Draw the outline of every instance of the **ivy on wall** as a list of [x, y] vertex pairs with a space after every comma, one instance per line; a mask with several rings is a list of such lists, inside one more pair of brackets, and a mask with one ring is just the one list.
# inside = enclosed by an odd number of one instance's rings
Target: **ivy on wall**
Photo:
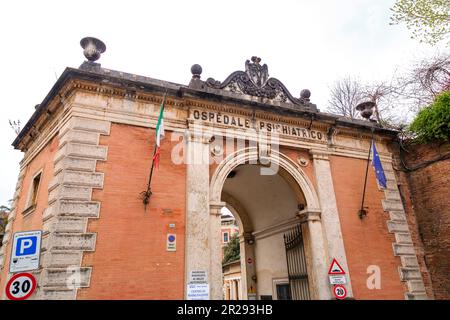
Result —
[[414, 134], [414, 140], [420, 143], [426, 143], [434, 141], [445, 141], [449, 139], [450, 133], [450, 91], [446, 91], [437, 96], [433, 103], [420, 111], [410, 125], [409, 130]]

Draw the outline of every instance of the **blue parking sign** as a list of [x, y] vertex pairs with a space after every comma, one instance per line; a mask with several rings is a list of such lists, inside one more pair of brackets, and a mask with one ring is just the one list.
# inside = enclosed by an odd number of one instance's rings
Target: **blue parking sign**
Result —
[[41, 230], [30, 231], [18, 232], [14, 233], [13, 237], [11, 253], [10, 266], [10, 273], [14, 273], [18, 272], [29, 271], [39, 269], [40, 259], [40, 255], [42, 232]]
[[36, 236], [30, 236], [28, 237], [22, 237], [18, 238], [16, 247], [16, 251], [15, 255], [18, 256], [31, 255], [36, 254], [38, 237]]

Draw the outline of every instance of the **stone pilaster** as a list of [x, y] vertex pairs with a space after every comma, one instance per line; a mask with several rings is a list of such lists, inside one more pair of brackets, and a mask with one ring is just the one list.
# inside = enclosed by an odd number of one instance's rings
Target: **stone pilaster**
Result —
[[310, 153], [313, 157], [314, 171], [317, 183], [318, 193], [321, 209], [321, 216], [322, 226], [326, 241], [325, 245], [328, 252], [329, 264], [335, 257], [346, 272], [348, 278], [348, 282], [346, 286], [348, 297], [353, 297], [352, 288], [350, 280], [351, 279], [347, 262], [337, 205], [328, 154], [322, 151], [311, 150]]
[[110, 122], [79, 117], [73, 117], [59, 130], [59, 147], [54, 160], [54, 177], [48, 187], [48, 205], [43, 214], [43, 232], [41, 262], [42, 267], [36, 299], [76, 299], [77, 289], [81, 287], [89, 287], [92, 267], [81, 267], [83, 252], [95, 250], [96, 234], [87, 232], [88, 219], [99, 217], [100, 203], [92, 200], [92, 190], [96, 188], [101, 189], [103, 185], [103, 173], [96, 172], [96, 161], [105, 161], [107, 156], [107, 146], [99, 146], [100, 135], [109, 135], [110, 129]]
[[[190, 128], [187, 137], [187, 155], [186, 160], [187, 164], [186, 183], [187, 200], [186, 219], [186, 231], [185, 274], [186, 284], [189, 280], [189, 272], [196, 270], [203, 270], [207, 272], [210, 285], [210, 299], [221, 299], [222, 295], [221, 290], [217, 290], [210, 276], [216, 277], [215, 270], [215, 266], [212, 271], [211, 253], [212, 242], [211, 235], [209, 192], [209, 138], [200, 130]], [[220, 217], [219, 219], [219, 229], [220, 227]]]
[[399, 267], [400, 279], [406, 282], [408, 290], [405, 294], [405, 299], [410, 300], [417, 300], [428, 299], [425, 288], [422, 276], [416, 255], [405, 213], [398, 188], [394, 171], [391, 163], [383, 162], [382, 164], [387, 180], [387, 189], [384, 188], [385, 198], [382, 202], [383, 208], [388, 213], [390, 218], [387, 222], [388, 231], [394, 234], [395, 238], [393, 245], [394, 255], [400, 257], [402, 266]]
[[[211, 299], [221, 299], [223, 290], [223, 281], [222, 262], [220, 258], [222, 249], [221, 244], [221, 210], [225, 205], [224, 201], [219, 203], [210, 203], [210, 239], [211, 247], [210, 245], [211, 252], [210, 256], [212, 257], [210, 263], [210, 289]], [[217, 256], [220, 259], [216, 259]]]
[[299, 212], [297, 215], [301, 221], [307, 223], [308, 228], [303, 228], [306, 232], [305, 243], [309, 244], [309, 251], [311, 264], [308, 272], [310, 276], [310, 287], [312, 290], [311, 295], [312, 299], [325, 300], [331, 299], [331, 293], [328, 281], [328, 265], [327, 267], [328, 258], [326, 246], [324, 242], [322, 222], [321, 219], [321, 213], [318, 211], [309, 211], [305, 210]]

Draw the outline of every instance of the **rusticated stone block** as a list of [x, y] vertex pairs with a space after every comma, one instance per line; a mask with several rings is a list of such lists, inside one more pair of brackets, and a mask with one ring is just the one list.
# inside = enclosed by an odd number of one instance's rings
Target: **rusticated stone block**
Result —
[[100, 206], [100, 202], [73, 201], [66, 201], [62, 200], [64, 201], [60, 201], [60, 215], [70, 215], [82, 217], [89, 217], [96, 218], [99, 216]]
[[94, 251], [95, 247], [96, 234], [92, 233], [77, 234], [67, 233], [56, 233], [51, 236], [52, 241], [49, 242], [50, 248], [47, 249], [51, 250], [55, 249], [58, 250], [77, 250]]
[[61, 251], [51, 250], [53, 251], [47, 251], [41, 254], [41, 265], [52, 268], [74, 266], [74, 265], [79, 266], [82, 260], [82, 251], [71, 251], [67, 250]]
[[44, 223], [43, 230], [45, 232], [68, 232], [81, 233], [85, 231], [87, 223], [87, 218], [80, 218], [62, 217], [57, 218], [49, 220], [49, 223]]
[[68, 130], [61, 136], [60, 137], [60, 146], [64, 145], [66, 143], [71, 142], [85, 144], [98, 145], [99, 139], [100, 134], [96, 132], [83, 131], [77, 130]]
[[64, 157], [59, 160], [55, 165], [54, 171], [55, 173], [56, 174], [62, 170], [66, 169], [69, 170], [81, 171], [94, 172], [95, 170], [96, 164], [96, 160], [92, 159], [88, 159], [72, 157]]
[[397, 182], [394, 180], [387, 180], [386, 185], [388, 190], [398, 190]]
[[426, 293], [406, 293], [405, 295], [405, 299], [408, 300], [427, 300], [429, 299]]
[[397, 210], [404, 210], [402, 203], [398, 200], [382, 200], [382, 203], [384, 211]]
[[3, 236], [2, 245], [5, 245], [9, 240], [11, 232], [5, 232]]
[[388, 200], [401, 201], [400, 193], [396, 190], [388, 190], [386, 189], [384, 193], [385, 193], [385, 197], [387, 201]]
[[382, 162], [382, 166], [385, 173], [388, 172], [394, 172], [392, 165], [392, 163], [390, 162]]
[[412, 293], [425, 293], [425, 288], [422, 280], [409, 280], [411, 281], [407, 281], [408, 290]]
[[44, 282], [46, 287], [65, 287], [67, 288], [88, 287], [91, 273], [91, 268], [87, 267], [81, 267], [71, 266], [73, 267], [59, 268], [48, 268], [44, 271], [44, 275], [45, 279]]
[[103, 183], [104, 173], [93, 173], [74, 171], [67, 170], [63, 170], [57, 174], [49, 184], [49, 191], [50, 191], [60, 185], [70, 185], [85, 186], [89, 186], [95, 188], [103, 188]]
[[406, 218], [405, 213], [404, 211], [389, 211], [389, 213], [390, 219], [394, 222], [406, 222]]
[[393, 245], [394, 255], [398, 256], [401, 255], [414, 255], [415, 253], [415, 251], [413, 245], [400, 244], [396, 244], [394, 243]]
[[72, 143], [66, 143], [62, 148], [58, 150], [55, 157], [55, 161], [59, 161], [59, 159], [66, 156], [77, 157], [89, 158], [93, 159], [106, 160], [107, 152], [107, 147], [103, 146], [90, 145], [86, 144]]
[[91, 199], [92, 189], [91, 187], [79, 186], [62, 185], [57, 188], [55, 188], [49, 192], [49, 197], [48, 202], [51, 203], [57, 200], [83, 200], [88, 201]]
[[53, 203], [47, 208], [45, 209], [44, 216], [44, 220], [46, 220], [53, 216], [64, 216], [87, 217], [96, 218], [99, 216], [100, 206], [99, 202], [76, 201], [66, 200], [61, 200]]
[[421, 280], [421, 274], [419, 268], [410, 268], [400, 267], [399, 270], [400, 277], [402, 281], [413, 280]]
[[401, 232], [409, 232], [408, 224], [406, 222], [388, 221], [387, 220], [388, 230], [390, 233]]
[[13, 210], [9, 213], [7, 221], [9, 222], [7, 223], [12, 223], [12, 220], [13, 222], [16, 216], [16, 211], [15, 209]]
[[397, 243], [400, 244], [412, 244], [412, 241], [410, 233], [395, 233], [395, 238]]
[[106, 121], [99, 120], [79, 117], [73, 117], [60, 129], [60, 136], [64, 135], [66, 131], [72, 129], [77, 130], [81, 130], [93, 132], [97, 132], [104, 135], [110, 135], [110, 122]]
[[47, 287], [46, 289], [45, 287], [40, 290], [40, 293], [38, 299], [47, 300], [75, 300], [76, 298], [76, 290], [74, 289], [67, 289], [58, 287], [54, 288]]
[[389, 180], [394, 180], [395, 182], [396, 176], [395, 178], [395, 173], [393, 171], [385, 170], [384, 169], [386, 179]]
[[402, 256], [400, 257], [401, 259], [402, 266], [407, 267], [419, 267], [418, 261], [416, 256], [414, 255], [410, 256]]

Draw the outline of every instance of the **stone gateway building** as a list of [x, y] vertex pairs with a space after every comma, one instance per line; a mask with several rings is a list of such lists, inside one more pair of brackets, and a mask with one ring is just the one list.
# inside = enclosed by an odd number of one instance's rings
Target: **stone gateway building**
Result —
[[[208, 299], [223, 299], [223, 286], [221, 240], [221, 210], [225, 205], [238, 220], [241, 244], [242, 299], [334, 299], [333, 288], [328, 274], [334, 258], [345, 273], [342, 278], [349, 299], [424, 299], [433, 297], [425, 288], [424, 281], [427, 271], [411, 233], [415, 227], [408, 223], [395, 172], [393, 141], [398, 133], [383, 128], [371, 120], [354, 120], [321, 112], [310, 100], [310, 90], [303, 90], [297, 98], [277, 79], [269, 77], [267, 65], [255, 57], [245, 62], [245, 70], [234, 72], [222, 82], [212, 79], [202, 80], [200, 65], [192, 66], [192, 78], [187, 86], [102, 68], [96, 61], [105, 48], [102, 42], [87, 37], [81, 42], [88, 60], [77, 69], [67, 67], [13, 143], [24, 155], [0, 253], [0, 287], [2, 299], [6, 299], [5, 285], [14, 274], [9, 272], [13, 234], [20, 231], [43, 230], [39, 268], [30, 272], [37, 278], [37, 289], [29, 299], [192, 299], [192, 289], [202, 284]], [[386, 189], [380, 186], [367, 157], [373, 138], [387, 179]], [[155, 131], [163, 102], [164, 137], [161, 141], [159, 164], [154, 166], [148, 190], [156, 139]], [[363, 210], [361, 208], [367, 165], [368, 169]]]

